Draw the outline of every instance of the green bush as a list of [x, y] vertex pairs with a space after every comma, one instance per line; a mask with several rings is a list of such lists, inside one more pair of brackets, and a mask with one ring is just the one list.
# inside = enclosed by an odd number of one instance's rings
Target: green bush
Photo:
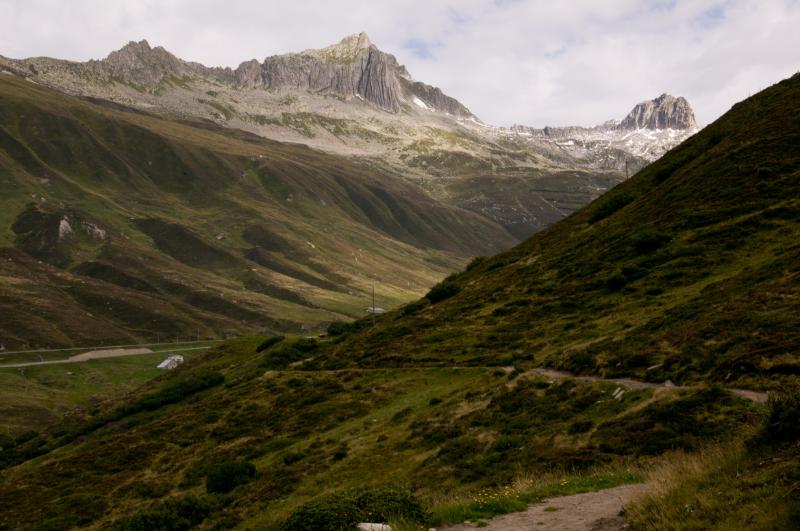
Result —
[[252, 480], [256, 475], [256, 468], [251, 462], [224, 461], [213, 466], [208, 473], [206, 480], [206, 490], [210, 493], [228, 493], [238, 486], [245, 484]]
[[352, 331], [353, 327], [352, 323], [349, 323], [341, 321], [334, 321], [329, 324], [326, 331], [328, 335], [333, 336], [340, 336], [348, 333]]
[[425, 307], [428, 302], [424, 299], [418, 301], [412, 302], [406, 305], [402, 308], [401, 313], [404, 316], [412, 314], [417, 312]]
[[152, 411], [169, 404], [176, 403], [192, 395], [220, 384], [224, 381], [224, 376], [218, 372], [205, 372], [207, 373], [191, 374], [166, 386], [157, 392], [143, 397], [136, 401], [119, 409], [115, 416], [122, 417], [143, 411]]
[[390, 486], [378, 488], [361, 488], [339, 492], [310, 501], [299, 508], [279, 527], [280, 531], [337, 531], [354, 529], [359, 522], [385, 523], [392, 519], [401, 519], [412, 522], [421, 523], [425, 521], [428, 515], [422, 505], [413, 495], [410, 490], [404, 487]]
[[276, 336], [268, 338], [264, 341], [257, 347], [256, 352], [259, 353], [279, 343], [285, 339], [284, 336]]
[[607, 288], [611, 291], [619, 291], [627, 285], [628, 281], [627, 277], [620, 273], [618, 273], [607, 279], [606, 284]]
[[111, 528], [118, 531], [149, 531], [153, 530], [174, 531], [181, 531], [190, 529], [200, 524], [208, 515], [211, 511], [210, 504], [205, 500], [193, 495], [188, 495], [183, 497], [171, 499], [151, 507], [148, 510], [120, 519]]
[[148, 394], [133, 402], [125, 405], [110, 413], [96, 417], [81, 428], [64, 436], [65, 440], [71, 440], [83, 435], [93, 432], [108, 424], [140, 412], [153, 411], [165, 406], [179, 402], [190, 396], [223, 383], [225, 378], [221, 373], [214, 371], [186, 375], [176, 381], [172, 382], [156, 392]]
[[284, 369], [293, 363], [307, 358], [317, 349], [319, 345], [316, 340], [307, 338], [303, 338], [290, 341], [285, 341], [270, 351], [267, 357], [259, 366], [263, 368], [276, 369]]
[[662, 232], [654, 231], [643, 231], [634, 236], [632, 242], [635, 250], [637, 254], [642, 255], [651, 253], [661, 248], [671, 240], [671, 236]]
[[466, 267], [465, 271], [469, 271], [475, 268], [486, 261], [487, 257], [483, 256], [478, 256], [474, 258], [473, 258]]
[[800, 385], [786, 385], [777, 392], [770, 393], [768, 401], [769, 412], [763, 432], [763, 439], [772, 442], [778, 442], [795, 441], [800, 439]]
[[34, 431], [26, 431], [17, 436], [14, 441], [14, 445], [21, 445], [39, 436], [38, 432]]
[[628, 194], [616, 194], [604, 200], [595, 210], [589, 219], [589, 223], [592, 224], [602, 220], [610, 216], [630, 203], [636, 198], [632, 195]]
[[567, 432], [569, 434], [580, 434], [588, 432], [594, 425], [593, 421], [589, 420], [584, 420], [580, 421], [575, 421], [568, 427]]
[[427, 299], [432, 303], [435, 303], [453, 296], [460, 292], [461, 288], [454, 282], [448, 278], [437, 284], [431, 289], [425, 297]]

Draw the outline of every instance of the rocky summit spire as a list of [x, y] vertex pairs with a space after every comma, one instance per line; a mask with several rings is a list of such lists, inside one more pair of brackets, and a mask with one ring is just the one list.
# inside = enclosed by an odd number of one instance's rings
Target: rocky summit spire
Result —
[[667, 94], [663, 94], [656, 99], [639, 103], [634, 108], [620, 124], [619, 128], [626, 129], [676, 129], [683, 130], [698, 127], [692, 108], [684, 97], [677, 97]]
[[90, 62], [100, 68], [102, 72], [120, 80], [146, 87], [154, 87], [167, 75], [181, 75], [186, 68], [182, 61], [161, 47], [152, 48], [146, 39], [138, 42], [131, 41], [119, 50], [112, 52], [102, 61]]
[[301, 54], [311, 56], [327, 62], [338, 63], [346, 63], [355, 61], [364, 51], [372, 47], [372, 43], [366, 33], [362, 32], [361, 33], [350, 35], [344, 38], [338, 43], [319, 49], [311, 49], [303, 51]]
[[365, 32], [360, 32], [360, 33], [351, 35], [346, 37], [340, 41], [339, 45], [343, 45], [356, 48], [361, 49], [369, 48], [372, 44], [368, 36]]
[[336, 44], [319, 49], [310, 49], [299, 53], [267, 57], [261, 65], [256, 61], [242, 63], [232, 74], [238, 85], [251, 88], [307, 90], [316, 93], [332, 93], [347, 97], [357, 97], [390, 112], [400, 112], [404, 104], [412, 104], [415, 98], [424, 103], [425, 108], [458, 116], [472, 116], [468, 109], [452, 98], [445, 95], [437, 88], [411, 81], [408, 73], [393, 55], [382, 51], [372, 44], [366, 33], [362, 32], [346, 37]]

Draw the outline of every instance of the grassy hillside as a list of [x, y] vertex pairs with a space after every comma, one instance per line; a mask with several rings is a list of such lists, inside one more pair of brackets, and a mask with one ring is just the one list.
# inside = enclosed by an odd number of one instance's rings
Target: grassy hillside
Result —
[[[50, 434], [6, 444], [3, 455], [7, 465], [28, 460], [6, 472], [0, 487], [0, 527], [109, 526], [113, 521], [127, 530], [166, 510], [158, 500], [181, 500], [203, 513], [204, 525], [275, 528], [305, 502], [351, 487], [411, 486], [415, 497], [437, 506], [439, 520], [495, 510], [472, 502], [474, 490], [495, 491], [517, 484], [506, 502], [513, 507], [517, 496], [534, 496], [537, 488], [585, 490], [632, 481], [636, 463], [675, 448], [696, 449], [706, 441], [731, 435], [737, 423], [750, 417], [755, 407], [718, 389], [632, 391], [615, 400], [616, 384], [550, 380], [532, 373], [524, 375], [498, 368], [348, 369], [340, 371], [294, 371], [286, 364], [297, 353], [312, 353], [326, 346], [310, 339], [284, 340], [257, 353], [263, 337], [231, 341], [154, 382], [126, 401], [97, 409], [89, 424], [64, 424]], [[210, 482], [220, 463], [254, 465], [258, 475], [234, 481], [231, 492], [218, 492]], [[538, 481], [546, 476], [553, 484]]]
[[655, 381], [708, 381], [746, 387], [769, 388], [800, 373], [800, 315], [795, 311], [800, 293], [800, 113], [800, 76], [795, 76], [733, 107], [730, 112], [649, 167], [577, 213], [508, 252], [472, 263], [464, 273], [450, 277], [426, 298], [380, 319], [374, 328], [366, 320], [351, 327], [359, 332], [345, 332], [330, 355], [316, 362], [321, 367], [439, 364], [544, 366], [582, 373], [635, 376]]
[[[800, 76], [795, 76], [734, 107], [729, 113], [658, 162], [580, 212], [505, 254], [473, 262], [466, 271], [440, 283], [422, 300], [372, 320], [332, 326], [326, 339], [246, 337], [220, 345], [124, 399], [98, 408], [87, 422], [65, 423], [47, 433], [2, 443], [4, 474], [0, 480], [0, 527], [162, 529], [237, 527], [265, 529], [336, 529], [366, 518], [428, 526], [516, 510], [545, 494], [576, 492], [640, 480], [655, 463], [676, 463], [675, 456], [739, 444], [748, 452], [696, 467], [683, 485], [667, 485], [668, 497], [643, 502], [630, 521], [640, 529], [663, 528], [665, 522], [686, 528], [725, 527], [725, 507], [714, 492], [740, 493], [737, 508], [757, 530], [796, 526], [797, 395], [789, 393], [766, 408], [737, 397], [726, 388], [779, 388], [796, 380], [797, 313], [800, 213]], [[614, 382], [555, 377], [541, 369], [549, 367], [582, 374], [625, 375], [661, 382], [667, 379], [691, 386], [627, 389]], [[695, 521], [680, 514], [695, 493], [705, 502]]]
[[[40, 431], [45, 427], [58, 423], [64, 417], [82, 418], [104, 401], [130, 393], [151, 379], [163, 373], [157, 366], [165, 358], [165, 354], [155, 353], [116, 358], [92, 360], [88, 362], [44, 365], [19, 368], [0, 367], [0, 432], [0, 437], [15, 438], [26, 433]], [[194, 356], [195, 350], [180, 351], [187, 358]], [[29, 362], [36, 359], [29, 356], [15, 362]], [[0, 361], [7, 363], [11, 361], [8, 356], [3, 356]]]
[[0, 305], [0, 327], [5, 347], [67, 346], [80, 343], [151, 341], [178, 336], [222, 337], [247, 331], [288, 330], [323, 326], [330, 321], [364, 314], [374, 283], [379, 306], [393, 306], [413, 298], [473, 254], [509, 247], [514, 240], [505, 230], [473, 213], [439, 204], [399, 177], [301, 146], [283, 144], [208, 124], [171, 121], [107, 103], [70, 97], [9, 75], [0, 79]]

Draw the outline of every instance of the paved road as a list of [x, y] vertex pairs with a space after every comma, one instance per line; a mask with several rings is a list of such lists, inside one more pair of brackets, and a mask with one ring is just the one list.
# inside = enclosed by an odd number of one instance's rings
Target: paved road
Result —
[[0, 352], [0, 360], [2, 356], [14, 354], [32, 354], [41, 353], [64, 352], [87, 350], [130, 348], [149, 347], [156, 347], [166, 345], [171, 345], [176, 344], [187, 345], [199, 343], [211, 343], [224, 342], [224, 339], [203, 339], [205, 340], [193, 341], [191, 340], [187, 341], [150, 343], [117, 345], [109, 345], [87, 346], [68, 348], [23, 350], [9, 351], [4, 350]]
[[0, 368], [20, 368], [43, 365], [85, 362], [94, 359], [99, 359], [156, 353], [165, 355], [190, 351], [207, 349], [211, 346], [201, 346], [203, 347], [179, 348], [172, 350], [165, 350], [153, 351], [147, 348], [121, 349], [109, 349], [92, 351], [76, 355], [66, 359], [19, 363], [6, 365], [0, 364]]

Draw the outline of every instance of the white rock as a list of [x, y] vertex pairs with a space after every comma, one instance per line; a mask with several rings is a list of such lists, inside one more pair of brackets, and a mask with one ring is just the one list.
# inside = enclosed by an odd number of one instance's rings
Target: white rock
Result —
[[377, 523], [359, 523], [356, 528], [361, 531], [392, 531], [391, 526], [385, 524]]
[[73, 233], [73, 230], [66, 217], [65, 217], [60, 220], [58, 230], [59, 240], [63, 239], [67, 236]]

